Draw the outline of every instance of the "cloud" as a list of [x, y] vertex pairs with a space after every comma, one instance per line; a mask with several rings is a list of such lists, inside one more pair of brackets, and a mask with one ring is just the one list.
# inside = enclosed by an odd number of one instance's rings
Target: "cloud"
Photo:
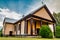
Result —
[[[43, 0], [44, 4], [46, 4], [51, 13], [53, 14], [53, 12], [60, 12], [60, 0], [44, 0], [44, 2]], [[37, 2], [34, 4], [27, 6], [29, 7], [27, 13], [26, 11], [26, 15], [32, 12], [38, 8], [42, 5], [41, 1]]]
[[60, 12], [60, 0], [48, 0], [50, 1], [46, 1], [45, 3], [51, 12], [51, 13], [56, 12]]
[[13, 19], [20, 19], [22, 15], [17, 13], [14, 11], [12, 11], [8, 9], [4, 9], [0, 8], [0, 14], [4, 15], [6, 17]]
[[3, 21], [5, 16], [0, 14], [0, 22]]
[[0, 30], [3, 26], [3, 22], [5, 17], [18, 20], [20, 19], [22, 15], [15, 12], [16, 11], [10, 11], [12, 10], [0, 8]]
[[3, 21], [1, 21], [0, 24], [1, 27], [3, 27]]
[[3, 26], [3, 21], [5, 16], [0, 14], [0, 30]]
[[39, 0], [37, 4], [37, 2], [35, 3], [31, 2], [34, 3], [32, 5], [28, 5], [28, 10], [27, 8], [26, 14], [27, 16], [30, 12], [31, 13], [42, 6], [41, 0], [40, 2]]

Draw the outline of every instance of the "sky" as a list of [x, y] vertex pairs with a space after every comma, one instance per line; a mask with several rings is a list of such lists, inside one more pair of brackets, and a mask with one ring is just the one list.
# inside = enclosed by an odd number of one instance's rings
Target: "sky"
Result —
[[[22, 15], [26, 15], [30, 13], [38, 8], [43, 5], [45, 4], [46, 4], [46, 5], [50, 11], [51, 13], [56, 12], [60, 12], [60, 0], [6, 0], [0, 0], [0, 26], [4, 27], [3, 26], [3, 21], [5, 17], [7, 17], [13, 19], [19, 20], [22, 16]], [[42, 1], [43, 1], [43, 3], [42, 5]]]

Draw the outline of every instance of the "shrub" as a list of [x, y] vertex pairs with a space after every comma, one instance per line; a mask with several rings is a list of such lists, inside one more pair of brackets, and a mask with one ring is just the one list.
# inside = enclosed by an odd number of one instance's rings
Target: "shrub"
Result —
[[0, 37], [4, 36], [2, 34], [2, 30], [0, 30]]
[[55, 37], [60, 38], [60, 26], [56, 26], [56, 28]]
[[53, 36], [51, 31], [49, 27], [50, 26], [44, 25], [42, 25], [41, 29], [40, 27], [39, 35], [44, 38], [52, 38]]

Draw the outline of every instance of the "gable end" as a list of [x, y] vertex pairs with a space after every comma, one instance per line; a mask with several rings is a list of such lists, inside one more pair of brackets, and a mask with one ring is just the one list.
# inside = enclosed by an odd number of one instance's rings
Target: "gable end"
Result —
[[43, 8], [45, 8], [46, 11], [51, 18], [54, 23], [56, 23], [55, 19], [54, 18], [48, 9], [46, 5], [43, 6], [37, 10], [32, 13], [34, 14]]

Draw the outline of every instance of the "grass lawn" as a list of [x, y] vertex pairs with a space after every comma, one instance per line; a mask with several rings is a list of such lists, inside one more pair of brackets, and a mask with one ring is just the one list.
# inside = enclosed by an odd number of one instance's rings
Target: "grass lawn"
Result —
[[25, 38], [13, 37], [0, 37], [0, 40], [60, 40], [60, 38], [49, 39], [47, 38]]

